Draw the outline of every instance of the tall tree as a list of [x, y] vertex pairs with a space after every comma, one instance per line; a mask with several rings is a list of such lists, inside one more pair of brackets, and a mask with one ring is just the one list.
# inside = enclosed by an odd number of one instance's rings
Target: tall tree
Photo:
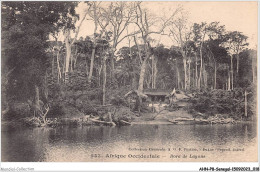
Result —
[[204, 86], [207, 86], [207, 82], [206, 84], [207, 78], [205, 68], [204, 60], [203, 56], [203, 52], [204, 44], [207, 39], [215, 39], [219, 37], [224, 31], [224, 26], [220, 25], [219, 26], [219, 22], [212, 22], [208, 24], [204, 22], [203, 22], [200, 24], [195, 23], [193, 26], [193, 33], [194, 41], [198, 48], [197, 48], [199, 52], [200, 58], [200, 70], [198, 80], [198, 85], [197, 83], [199, 90], [201, 87], [203, 82], [201, 81], [204, 81]]
[[[63, 28], [64, 35], [64, 39], [66, 50], [65, 66], [65, 83], [68, 79], [68, 73], [71, 65], [71, 71], [72, 69], [72, 65], [73, 65], [71, 56], [72, 46], [77, 38], [80, 28], [87, 15], [91, 6], [90, 4], [88, 8], [85, 12], [77, 28], [75, 26], [77, 19], [79, 19], [79, 17], [76, 13], [75, 10], [75, 6], [70, 6], [68, 7], [68, 11], [66, 16], [63, 16], [64, 30]], [[71, 32], [72, 30], [75, 31], [75, 35], [74, 38], [71, 38]]]
[[91, 83], [93, 72], [94, 62], [96, 50], [96, 41], [98, 34], [97, 35], [98, 23], [99, 17], [98, 12], [98, 8], [101, 2], [93, 2], [95, 1], [91, 2], [91, 7], [89, 11], [89, 15], [92, 19], [94, 21], [94, 25], [93, 40], [93, 44], [91, 58], [90, 69], [88, 77], [88, 82]]
[[152, 53], [152, 49], [150, 41], [151, 41], [151, 37], [150, 39], [151, 34], [161, 34], [164, 30], [169, 24], [169, 23], [172, 19], [179, 11], [179, 9], [176, 9], [169, 18], [165, 19], [162, 19], [163, 22], [158, 30], [154, 31], [153, 32], [152, 27], [157, 21], [156, 21], [148, 14], [147, 10], [146, 10], [141, 7], [141, 3], [138, 2], [136, 6], [136, 10], [135, 11], [136, 15], [136, 19], [135, 24], [137, 25], [138, 29], [140, 32], [142, 41], [144, 45], [145, 52], [145, 56], [142, 61], [140, 73], [138, 89], [141, 92], [143, 92], [144, 86], [144, 81], [146, 66], [147, 60], [151, 57]]
[[[109, 6], [106, 8], [101, 8], [101, 15], [107, 20], [105, 21], [110, 23], [110, 29], [109, 29], [112, 33], [112, 37], [111, 42], [112, 46], [111, 51], [112, 49], [111, 55], [112, 55], [110, 60], [111, 64], [111, 78], [114, 78], [114, 63], [115, 53], [117, 49], [118, 44], [120, 44], [124, 39], [128, 37], [128, 34], [123, 35], [126, 30], [128, 25], [132, 22], [133, 22], [134, 16], [134, 3], [124, 2], [111, 2]], [[103, 25], [105, 24], [100, 24]]]
[[236, 63], [237, 61], [236, 68], [236, 77], [235, 82], [237, 83], [239, 75], [239, 53], [241, 53], [246, 47], [248, 45], [247, 40], [248, 37], [244, 35], [241, 32], [235, 31], [232, 32], [229, 32], [225, 35], [226, 41], [227, 42], [223, 43], [224, 47], [226, 47], [228, 51], [230, 56], [231, 70], [231, 89], [233, 89], [234, 81], [234, 77], [233, 60], [232, 60], [234, 55], [236, 58]]
[[25, 101], [29, 99], [33, 100], [35, 109], [40, 113], [40, 100], [42, 100], [44, 104], [47, 104], [47, 91], [44, 86], [46, 78], [46, 71], [49, 60], [49, 56], [47, 52], [49, 35], [59, 29], [63, 16], [66, 16], [68, 12], [68, 7], [74, 6], [74, 3], [68, 2], [67, 3], [61, 2], [2, 2], [2, 42], [3, 40], [2, 58], [5, 62], [5, 66], [10, 69], [13, 69], [8, 87], [8, 92], [9, 96], [14, 98], [17, 100], [21, 100]]
[[190, 41], [191, 32], [188, 30], [187, 25], [187, 19], [183, 12], [181, 12], [177, 19], [173, 20], [169, 29], [170, 33], [170, 38], [172, 38], [173, 42], [178, 44], [179, 50], [182, 55], [183, 59], [184, 78], [184, 90], [189, 89], [189, 85], [188, 83], [190, 79], [189, 78], [190, 75], [187, 74], [187, 70], [188, 52], [189, 52], [191, 47], [189, 46], [188, 41]]

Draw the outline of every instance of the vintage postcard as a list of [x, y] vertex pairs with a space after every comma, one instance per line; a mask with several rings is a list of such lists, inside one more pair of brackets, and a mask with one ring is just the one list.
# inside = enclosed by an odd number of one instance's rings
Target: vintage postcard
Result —
[[[166, 2], [156, 1], [103, 1], [1, 1], [1, 140], [1, 162], [258, 162], [257, 70], [258, 14], [258, 3], [253, 1], [215, 1], [170, 1]], [[259, 167], [243, 167], [245, 171], [252, 170], [259, 171]]]

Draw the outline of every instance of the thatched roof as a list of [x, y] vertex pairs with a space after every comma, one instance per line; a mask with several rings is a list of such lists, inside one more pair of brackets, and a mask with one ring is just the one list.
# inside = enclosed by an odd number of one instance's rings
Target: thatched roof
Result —
[[145, 95], [152, 96], [166, 96], [170, 94], [167, 92], [144, 92]]
[[174, 96], [175, 97], [179, 100], [184, 99], [192, 98], [194, 96], [191, 94], [187, 94], [184, 92], [180, 90], [175, 90], [175, 87], [172, 92], [165, 97], [170, 97]]
[[148, 91], [148, 89], [144, 91], [144, 94], [150, 96], [165, 96], [169, 95], [170, 91], [171, 90], [167, 90], [155, 89], [149, 89]]
[[132, 94], [135, 94], [139, 97], [143, 98], [147, 98], [148, 96], [141, 92], [137, 90], [132, 90], [130, 91], [126, 94], [123, 96], [126, 98]]

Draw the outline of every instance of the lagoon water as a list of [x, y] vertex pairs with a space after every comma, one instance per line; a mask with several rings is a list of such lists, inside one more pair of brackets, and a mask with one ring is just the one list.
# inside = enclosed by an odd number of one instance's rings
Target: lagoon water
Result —
[[85, 126], [75, 127], [41, 128], [28, 128], [20, 127], [2, 126], [1, 137], [1, 159], [5, 162], [76, 162], [103, 161], [197, 161], [237, 161], [257, 161], [257, 124], [240, 124], [230, 125], [226, 125], [137, 125], [117, 127]]

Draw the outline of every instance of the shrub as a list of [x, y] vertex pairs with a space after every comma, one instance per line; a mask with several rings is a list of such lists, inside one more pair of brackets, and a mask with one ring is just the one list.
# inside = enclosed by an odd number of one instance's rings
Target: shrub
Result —
[[[192, 100], [191, 99], [192, 104], [189, 109], [193, 109], [198, 112], [204, 113], [210, 116], [217, 114], [228, 114], [234, 118], [239, 118], [244, 117], [245, 113], [245, 101], [244, 92], [246, 91], [241, 88], [236, 88], [236, 89], [228, 91], [229, 90], [204, 90], [196, 94]], [[251, 91], [251, 94], [249, 94], [248, 99], [248, 116], [250, 116], [254, 114], [253, 109], [252, 111], [254, 103], [255, 105], [255, 99], [251, 98], [253, 94], [252, 90], [246, 90], [249, 92]]]

